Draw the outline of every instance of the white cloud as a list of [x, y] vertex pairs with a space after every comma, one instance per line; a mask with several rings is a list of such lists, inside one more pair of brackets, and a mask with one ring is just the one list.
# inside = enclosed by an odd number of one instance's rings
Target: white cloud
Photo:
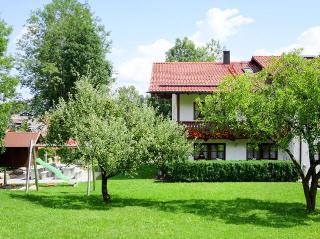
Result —
[[145, 93], [148, 89], [151, 75], [152, 63], [158, 61], [165, 61], [165, 53], [172, 45], [168, 40], [164, 39], [160, 39], [148, 45], [139, 45], [136, 50], [137, 56], [122, 63], [115, 69], [118, 73], [117, 81], [118, 85], [135, 85], [137, 89], [138, 89], [140, 93]]
[[[117, 76], [117, 86], [124, 85], [133, 85], [138, 89], [140, 93], [145, 93], [148, 89], [151, 75], [152, 63], [165, 60], [165, 53], [169, 48], [173, 46], [173, 43], [165, 39], [160, 39], [150, 44], [136, 46], [136, 56], [119, 64], [116, 68]], [[237, 33], [240, 26], [253, 22], [252, 18], [245, 17], [241, 15], [238, 9], [227, 9], [223, 10], [218, 8], [212, 8], [207, 11], [205, 19], [196, 22], [197, 31], [189, 38], [198, 45], [202, 45], [212, 38], [217, 40], [224, 41], [229, 37]]]
[[119, 47], [115, 47], [113, 46], [110, 53], [113, 57], [119, 57], [123, 56], [126, 51], [125, 50], [125, 49]]
[[274, 52], [264, 49], [259, 49], [255, 51], [254, 54], [254, 55], [261, 56], [259, 55], [264, 56], [269, 56], [274, 54]]
[[303, 48], [303, 54], [319, 54], [320, 52], [320, 26], [314, 26], [316, 27], [311, 27], [302, 33], [300, 35], [294, 43], [289, 46], [282, 49], [280, 49], [284, 52], [287, 52], [295, 48]]
[[198, 29], [190, 38], [199, 45], [201, 45], [205, 42], [211, 38], [213, 38], [217, 40], [224, 41], [229, 37], [237, 33], [239, 29], [242, 25], [245, 25], [253, 22], [253, 19], [245, 16], [241, 15], [239, 10], [235, 8], [233, 9], [227, 9], [223, 10], [218, 8], [212, 8], [207, 11], [205, 20], [196, 21], [196, 25]]
[[308, 55], [316, 55], [320, 54], [320, 26], [315, 26], [309, 28], [305, 31], [301, 33], [295, 41], [291, 44], [287, 46], [271, 51], [264, 49], [260, 49], [255, 51], [254, 55], [279, 55], [285, 52], [288, 52], [298, 48], [303, 48], [303, 54]]

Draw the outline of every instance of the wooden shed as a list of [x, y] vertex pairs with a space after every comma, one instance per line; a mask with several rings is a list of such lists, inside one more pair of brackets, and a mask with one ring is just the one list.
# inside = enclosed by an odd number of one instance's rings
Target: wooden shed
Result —
[[28, 165], [28, 161], [31, 139], [33, 142], [33, 144], [38, 144], [41, 138], [41, 133], [39, 132], [7, 132], [4, 141], [5, 148], [6, 148], [4, 153], [0, 155], [0, 167], [27, 167]]

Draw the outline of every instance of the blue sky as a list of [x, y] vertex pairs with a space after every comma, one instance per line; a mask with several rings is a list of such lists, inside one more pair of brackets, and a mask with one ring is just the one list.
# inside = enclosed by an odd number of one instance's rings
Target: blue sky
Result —
[[[149, 1], [151, 0], [120, 1], [110, 0], [106, 1], [98, 0], [88, 0], [94, 14], [100, 18], [106, 29], [111, 32], [111, 38], [113, 42], [112, 53], [107, 56], [114, 63], [117, 79], [117, 85], [135, 85], [141, 94], [147, 91], [149, 82], [152, 62], [164, 60], [164, 53], [174, 42], [177, 37], [190, 36], [199, 46], [211, 38], [218, 39], [229, 49], [233, 60], [247, 60], [253, 55], [278, 54], [296, 47], [305, 47], [305, 54], [320, 54], [320, 20], [319, 15], [320, 1], [277, 0], [259, 1], [213, 1], [199, 0], [195, 1], [173, 0]], [[9, 49], [10, 53], [15, 54], [15, 41], [23, 31], [23, 27], [32, 9], [41, 8], [50, 1], [30, 0], [26, 1], [18, 0], [0, 0], [0, 17], [14, 28]]]

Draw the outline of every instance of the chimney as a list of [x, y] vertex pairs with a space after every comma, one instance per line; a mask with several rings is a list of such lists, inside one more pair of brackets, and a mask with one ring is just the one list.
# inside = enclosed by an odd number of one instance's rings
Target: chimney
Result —
[[230, 64], [230, 51], [228, 50], [224, 50], [223, 53], [223, 64]]

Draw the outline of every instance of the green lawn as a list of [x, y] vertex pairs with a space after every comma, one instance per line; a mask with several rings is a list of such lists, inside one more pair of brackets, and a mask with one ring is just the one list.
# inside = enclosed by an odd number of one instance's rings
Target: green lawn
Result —
[[307, 214], [304, 209], [304, 201], [300, 183], [158, 183], [150, 179], [126, 179], [122, 177], [109, 182], [110, 192], [113, 197], [113, 202], [109, 205], [103, 205], [99, 190], [89, 197], [85, 197], [85, 184], [74, 187], [61, 186], [41, 188], [39, 192], [32, 192], [27, 195], [23, 192], [0, 190], [0, 238], [128, 238], [273, 238], [320, 238], [320, 214]]

